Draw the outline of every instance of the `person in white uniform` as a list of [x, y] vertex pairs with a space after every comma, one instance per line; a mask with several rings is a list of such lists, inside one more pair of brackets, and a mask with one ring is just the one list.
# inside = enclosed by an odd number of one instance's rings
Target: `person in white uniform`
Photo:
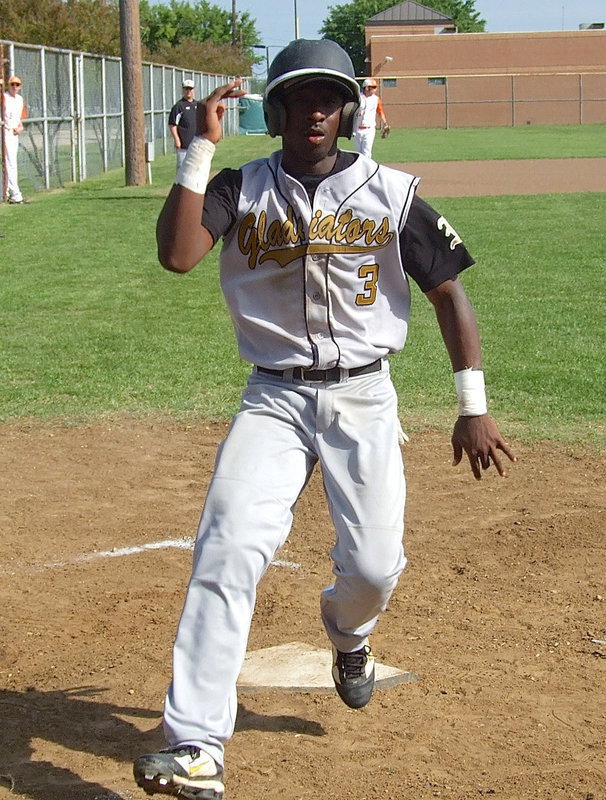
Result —
[[364, 79], [362, 86], [362, 94], [360, 104], [354, 124], [353, 142], [355, 151], [371, 158], [376, 131], [378, 117], [382, 126], [388, 126], [381, 99], [378, 94], [378, 84], [374, 78]]
[[402, 548], [405, 486], [396, 398], [387, 357], [405, 346], [410, 302], [409, 278], [416, 280], [433, 304], [454, 370], [460, 409], [452, 438], [455, 465], [465, 451], [476, 478], [492, 463], [502, 476], [501, 452], [515, 459], [486, 408], [479, 338], [473, 311], [457, 275], [474, 262], [447, 220], [414, 195], [418, 179], [337, 147], [338, 136], [351, 136], [360, 93], [349, 56], [332, 40], [297, 40], [279, 52], [270, 67], [264, 105], [269, 134], [282, 137], [282, 150], [236, 169], [222, 170], [207, 186], [212, 156], [221, 137], [222, 100], [243, 95], [237, 80], [215, 90], [198, 109], [198, 130], [157, 222], [159, 261], [168, 270], [185, 274], [207, 255], [219, 238], [223, 238], [220, 265], [222, 287], [235, 327], [240, 355], [252, 365], [241, 405], [219, 450], [199, 526], [192, 571], [173, 651], [173, 673], [163, 709], [167, 749], [139, 757], [134, 764], [135, 780], [146, 792], [218, 800], [224, 796], [224, 746], [233, 734], [237, 707], [236, 684], [246, 651], [258, 582], [290, 532], [295, 502], [319, 463], [335, 532], [333, 582], [321, 594], [321, 617], [333, 650], [332, 674], [338, 695], [350, 708], [360, 708], [371, 700], [375, 663], [368, 640], [407, 562]]
[[4, 92], [3, 101], [3, 129], [5, 152], [6, 183], [8, 202], [14, 204], [26, 204], [18, 184], [18, 159], [19, 137], [24, 129], [23, 120], [26, 116], [26, 109], [21, 95], [22, 79], [16, 75], [12, 75], [8, 82], [8, 90]]

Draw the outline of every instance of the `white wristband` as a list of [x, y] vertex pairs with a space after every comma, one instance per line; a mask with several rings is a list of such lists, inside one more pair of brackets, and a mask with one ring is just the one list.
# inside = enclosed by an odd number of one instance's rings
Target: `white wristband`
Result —
[[183, 161], [177, 172], [175, 183], [201, 195], [205, 193], [209, 177], [212, 158], [216, 149], [214, 143], [196, 134], [189, 146]]
[[477, 369], [468, 368], [454, 373], [455, 386], [458, 398], [459, 410], [459, 416], [479, 416], [487, 413], [487, 406], [484, 377], [484, 372]]

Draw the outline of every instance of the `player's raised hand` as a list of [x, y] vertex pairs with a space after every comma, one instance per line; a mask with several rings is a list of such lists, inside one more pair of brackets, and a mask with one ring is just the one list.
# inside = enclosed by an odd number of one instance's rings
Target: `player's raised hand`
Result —
[[506, 478], [506, 472], [501, 462], [500, 452], [504, 453], [512, 463], [518, 460], [502, 436], [495, 421], [488, 415], [474, 417], [460, 416], [455, 424], [452, 437], [453, 457], [453, 466], [459, 465], [464, 450], [467, 454], [472, 471], [476, 479], [481, 479], [481, 470], [487, 470], [492, 462], [500, 475]]
[[219, 142], [222, 136], [221, 121], [225, 112], [224, 100], [231, 98], [237, 98], [246, 94], [245, 90], [239, 88], [241, 84], [241, 79], [237, 79], [215, 89], [206, 99], [197, 103], [197, 133], [215, 144]]

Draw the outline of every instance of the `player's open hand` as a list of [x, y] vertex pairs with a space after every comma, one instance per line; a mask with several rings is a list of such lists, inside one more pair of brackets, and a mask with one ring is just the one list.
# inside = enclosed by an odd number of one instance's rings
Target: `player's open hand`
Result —
[[230, 98], [238, 98], [246, 94], [245, 90], [240, 89], [241, 80], [237, 79], [215, 89], [206, 99], [197, 103], [197, 133], [215, 144], [221, 139], [222, 135], [221, 121], [225, 112], [225, 105], [223, 101]]
[[488, 414], [476, 417], [459, 417], [455, 424], [452, 437], [453, 457], [453, 466], [459, 465], [464, 451], [467, 455], [471, 468], [475, 478], [480, 480], [482, 476], [481, 471], [488, 469], [492, 462], [500, 476], [506, 477], [506, 472], [501, 462], [501, 453], [504, 453], [511, 462], [515, 462], [517, 459], [510, 447], [504, 440], [494, 420]]

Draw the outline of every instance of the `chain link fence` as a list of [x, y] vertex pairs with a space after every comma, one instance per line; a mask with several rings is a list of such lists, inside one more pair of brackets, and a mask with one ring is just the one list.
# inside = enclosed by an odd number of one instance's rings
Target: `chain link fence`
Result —
[[606, 122], [606, 71], [574, 72], [452, 75], [439, 77], [427, 76], [384, 76], [379, 79], [381, 96], [391, 127], [413, 128], [440, 128], [539, 125], [580, 125]]
[[[20, 136], [18, 163], [20, 187], [24, 192], [58, 188], [125, 165], [124, 126], [121, 59], [59, 49], [0, 40], [0, 44], [7, 65], [6, 74], [18, 74], [23, 80], [23, 94], [27, 110], [24, 132]], [[182, 81], [189, 78], [195, 82], [195, 96], [202, 99], [233, 76], [209, 74], [146, 62], [142, 64], [146, 142], [153, 143], [152, 151], [159, 155], [171, 152], [174, 144], [167, 125], [169, 110], [182, 95]], [[228, 136], [239, 134], [239, 114], [237, 104], [229, 103], [223, 122], [224, 134]], [[249, 88], [246, 79], [242, 88]]]

